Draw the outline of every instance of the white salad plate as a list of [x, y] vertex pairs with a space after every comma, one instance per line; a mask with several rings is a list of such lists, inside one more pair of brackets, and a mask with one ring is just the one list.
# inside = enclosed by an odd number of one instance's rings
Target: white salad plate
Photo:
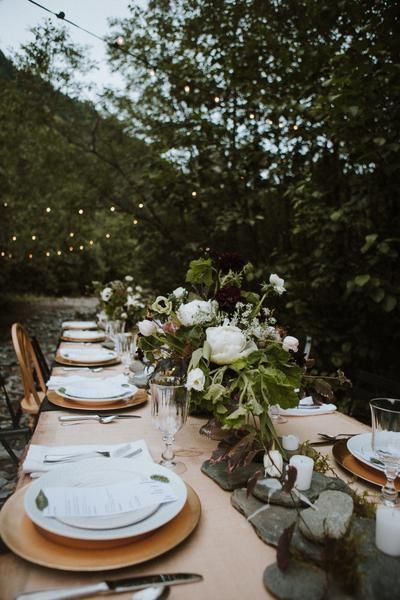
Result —
[[97, 329], [97, 323], [94, 321], [66, 321], [62, 323], [62, 328], [65, 329], [75, 329], [84, 330]]
[[68, 399], [73, 399], [89, 401], [94, 401], [99, 404], [101, 401], [108, 402], [111, 400], [117, 400], [129, 398], [138, 391], [137, 387], [128, 383], [120, 383], [122, 382], [111, 383], [111, 380], [105, 381], [98, 381], [93, 379], [84, 382], [76, 383], [69, 383], [66, 381], [64, 385], [56, 388], [56, 392], [61, 396]]
[[116, 352], [102, 348], [99, 349], [95, 348], [73, 349], [65, 348], [61, 348], [60, 353], [61, 357], [69, 361], [74, 362], [91, 363], [95, 364], [114, 360], [118, 358], [118, 354]]
[[[57, 535], [73, 539], [93, 541], [106, 541], [123, 539], [146, 534], [161, 527], [178, 515], [184, 506], [187, 498], [187, 487], [181, 478], [173, 472], [158, 464], [148, 461], [142, 461], [120, 458], [96, 458], [84, 460], [78, 463], [61, 465], [56, 469], [43, 475], [29, 486], [24, 497], [24, 510], [33, 523], [44, 530]], [[144, 512], [133, 511], [101, 519], [97, 517], [77, 518], [69, 518], [62, 521], [58, 518], [44, 516], [36, 503], [36, 498], [42, 489], [48, 487], [84, 486], [105, 485], [130, 478], [138, 479], [144, 478], [157, 478], [162, 481], [164, 477], [171, 486], [177, 500], [150, 507]]]
[[74, 340], [79, 339], [92, 341], [93, 340], [104, 339], [105, 336], [103, 331], [97, 330], [85, 330], [72, 329], [66, 330], [62, 334], [64, 338], [69, 338]]

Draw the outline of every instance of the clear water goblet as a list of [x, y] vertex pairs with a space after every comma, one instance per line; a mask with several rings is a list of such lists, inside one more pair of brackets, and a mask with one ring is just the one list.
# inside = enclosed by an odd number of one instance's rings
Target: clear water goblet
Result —
[[395, 485], [395, 481], [400, 472], [400, 399], [382, 398], [375, 398], [370, 401], [370, 405], [372, 421], [372, 449], [377, 459], [383, 463], [386, 477], [386, 482], [382, 489], [382, 494], [381, 499], [384, 504], [392, 507], [396, 505], [397, 497], [397, 491]]
[[130, 366], [135, 354], [136, 350], [136, 336], [131, 333], [121, 333], [116, 336], [116, 350], [119, 356], [124, 367], [124, 375], [129, 376]]
[[188, 391], [183, 384], [175, 385], [169, 383], [150, 383], [151, 395], [151, 412], [153, 425], [163, 434], [163, 439], [165, 446], [160, 464], [172, 470], [177, 473], [182, 473], [187, 470], [184, 463], [175, 461], [175, 454], [173, 449], [174, 437], [177, 432], [183, 427], [187, 419], [189, 403], [189, 396]]

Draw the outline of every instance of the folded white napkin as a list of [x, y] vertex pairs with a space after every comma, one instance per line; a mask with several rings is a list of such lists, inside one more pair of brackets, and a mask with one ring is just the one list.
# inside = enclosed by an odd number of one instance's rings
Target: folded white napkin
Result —
[[76, 375], [67, 375], [62, 376], [56, 376], [52, 375], [48, 381], [47, 384], [48, 389], [53, 390], [71, 383], [76, 384], [87, 382], [89, 378]]
[[[31, 444], [26, 457], [22, 466], [23, 473], [43, 473], [56, 468], [61, 464], [67, 463], [44, 463], [44, 459], [46, 455], [54, 455], [58, 454], [63, 455], [67, 455], [80, 454], [95, 451], [107, 451], [112, 452], [128, 444], [125, 443], [121, 444], [92, 444], [65, 446], [47, 446]], [[126, 450], [126, 455], [140, 448], [143, 449], [141, 453], [128, 460], [153, 461], [146, 443], [143, 439], [130, 442], [130, 448]]]
[[314, 407], [308, 408], [299, 406], [294, 408], [284, 409], [280, 409], [280, 414], [287, 416], [312, 416], [331, 413], [337, 410], [336, 405], [332, 404], [323, 404], [321, 405], [317, 405]]

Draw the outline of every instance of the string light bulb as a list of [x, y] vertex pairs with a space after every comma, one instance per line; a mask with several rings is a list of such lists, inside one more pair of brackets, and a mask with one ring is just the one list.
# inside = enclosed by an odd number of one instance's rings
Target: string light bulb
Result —
[[191, 86], [187, 85], [184, 87], [184, 91], [187, 93], [191, 92], [190, 91], [190, 87]]
[[32, 235], [31, 238], [34, 242], [37, 238], [36, 235]]
[[138, 224], [138, 220], [136, 219], [134, 219], [133, 222], [134, 225], [137, 225]]
[[2, 258], [3, 257], [5, 256], [5, 252], [3, 250], [1, 253]]
[[72, 238], [74, 237], [74, 232], [70, 232], [69, 236]]
[[124, 46], [125, 44], [125, 39], [124, 37], [120, 35], [115, 40], [115, 44], [120, 47]]
[[115, 210], [115, 206], [111, 206], [110, 209], [111, 212], [114, 212]]
[[32, 253], [31, 255], [30, 253], [28, 256], [29, 259], [32, 259], [33, 257]]
[[3, 205], [4, 207], [8, 207], [8, 203], [6, 202], [4, 202]]
[[47, 213], [50, 213], [51, 211], [51, 207], [47, 207], [46, 210]]
[[90, 240], [89, 243], [91, 246], [95, 243], [94, 242], [93, 240]]
[[141, 210], [144, 206], [143, 203], [139, 203], [138, 206]]
[[84, 250], [84, 246], [82, 245], [80, 245], [79, 248], [81, 251]]
[[70, 252], [73, 252], [74, 248], [73, 246], [70, 246], [69, 249]]
[[48, 251], [46, 251], [46, 256], [49, 257], [50, 257], [50, 252]]
[[255, 115], [254, 113], [250, 113], [249, 116], [250, 119], [253, 120], [255, 119]]
[[195, 191], [192, 192], [192, 197], [196, 197], [197, 196], [197, 192]]
[[108, 232], [105, 236], [108, 240], [111, 236]]
[[220, 97], [216, 96], [214, 98], [214, 102], [217, 103], [221, 102], [220, 101]]
[[298, 125], [294, 125], [293, 128], [294, 130], [298, 130]]
[[15, 235], [12, 236], [12, 241], [16, 241], [17, 240], [17, 236]]
[[78, 210], [78, 212], [81, 216], [84, 212], [84, 211], [82, 208]]
[[58, 257], [59, 256], [63, 253], [59, 250], [57, 252]]

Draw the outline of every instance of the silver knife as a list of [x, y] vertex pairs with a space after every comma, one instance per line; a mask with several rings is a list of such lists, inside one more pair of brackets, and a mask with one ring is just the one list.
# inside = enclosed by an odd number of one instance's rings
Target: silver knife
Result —
[[60, 588], [23, 593], [16, 596], [15, 600], [67, 600], [86, 597], [97, 594], [102, 595], [113, 594], [138, 590], [148, 587], [161, 587], [189, 583], [200, 581], [204, 578], [200, 575], [191, 573], [173, 573], [169, 574], [165, 574], [141, 576], [130, 578], [105, 581], [95, 584], [74, 587]]
[[58, 419], [61, 422], [77, 421], [86, 420], [100, 420], [101, 417], [108, 417], [112, 416], [116, 419], [142, 418], [140, 415], [121, 415], [117, 414], [115, 415], [109, 414], [99, 415], [95, 414], [93, 415], [70, 416], [59, 416]]

